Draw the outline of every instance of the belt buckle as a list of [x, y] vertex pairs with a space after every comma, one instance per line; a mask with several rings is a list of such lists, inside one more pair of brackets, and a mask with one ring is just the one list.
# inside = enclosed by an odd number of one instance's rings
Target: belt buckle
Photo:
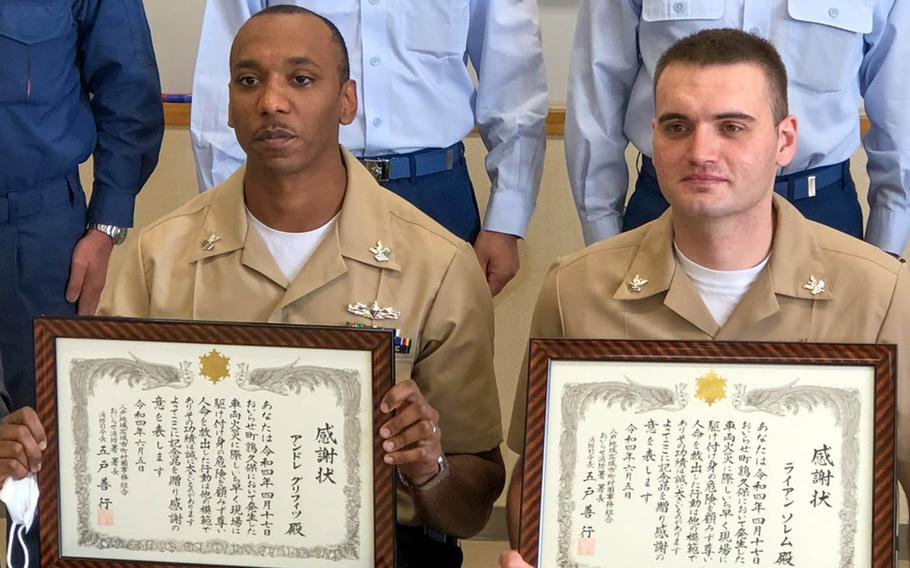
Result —
[[380, 183], [389, 181], [390, 167], [390, 160], [386, 159], [373, 159], [367, 158], [362, 160], [363, 164], [378, 183]]

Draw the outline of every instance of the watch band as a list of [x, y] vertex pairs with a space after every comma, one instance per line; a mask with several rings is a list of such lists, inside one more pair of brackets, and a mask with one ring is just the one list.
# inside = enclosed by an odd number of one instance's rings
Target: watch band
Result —
[[439, 469], [435, 475], [426, 481], [420, 484], [413, 484], [401, 473], [400, 469], [397, 470], [399, 479], [403, 486], [413, 491], [427, 491], [435, 487], [448, 477], [449, 473], [449, 467], [448, 462], [444, 454], [441, 454], [436, 461]]
[[114, 245], [121, 245], [126, 239], [128, 229], [121, 227], [107, 224], [93, 223], [88, 223], [87, 229], [93, 229], [102, 232], [110, 237]]

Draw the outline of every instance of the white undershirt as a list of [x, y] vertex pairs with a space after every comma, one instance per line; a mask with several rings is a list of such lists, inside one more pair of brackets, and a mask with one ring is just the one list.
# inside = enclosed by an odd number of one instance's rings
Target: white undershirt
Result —
[[283, 232], [269, 227], [254, 217], [247, 207], [246, 211], [249, 224], [254, 227], [262, 238], [281, 271], [290, 282], [294, 280], [323, 238], [333, 227], [337, 220], [337, 215], [322, 226], [310, 231], [302, 232]]
[[768, 261], [768, 256], [754, 267], [743, 270], [725, 271], [718, 271], [704, 267], [687, 258], [679, 249], [674, 240], [674, 252], [682, 267], [696, 288], [703, 301], [719, 326], [723, 326], [743, 296], [748, 290], [766, 265]]

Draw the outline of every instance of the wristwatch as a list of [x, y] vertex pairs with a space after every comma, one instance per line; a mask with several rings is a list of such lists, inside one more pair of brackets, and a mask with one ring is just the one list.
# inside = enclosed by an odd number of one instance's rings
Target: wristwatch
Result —
[[126, 240], [128, 229], [126, 228], [116, 226], [107, 224], [93, 223], [89, 223], [86, 228], [97, 230], [109, 236], [111, 239], [114, 245], [120, 245]]
[[432, 477], [421, 484], [412, 484], [398, 469], [398, 477], [403, 486], [410, 490], [423, 491], [427, 491], [433, 488], [443, 481], [449, 474], [449, 468], [448, 461], [443, 453], [436, 460], [438, 469], [437, 473]]

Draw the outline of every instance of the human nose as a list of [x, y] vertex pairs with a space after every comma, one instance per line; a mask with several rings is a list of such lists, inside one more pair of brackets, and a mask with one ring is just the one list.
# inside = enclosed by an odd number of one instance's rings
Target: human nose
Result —
[[712, 128], [704, 126], [697, 126], [690, 138], [689, 158], [692, 162], [697, 164], [712, 163], [716, 161], [719, 147], [719, 142], [718, 137]]
[[280, 81], [268, 80], [263, 86], [259, 102], [259, 109], [262, 114], [271, 114], [288, 112], [288, 98]]

